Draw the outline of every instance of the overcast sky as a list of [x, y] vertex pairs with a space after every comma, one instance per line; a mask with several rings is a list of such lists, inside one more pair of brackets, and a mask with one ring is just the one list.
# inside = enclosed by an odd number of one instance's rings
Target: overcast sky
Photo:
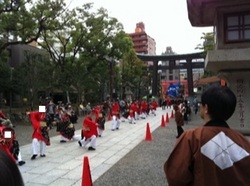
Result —
[[187, 53], [200, 52], [194, 48], [199, 44], [202, 43], [201, 37], [203, 32], [210, 32], [214, 29], [211, 27], [192, 27], [189, 21], [188, 16], [187, 9], [186, 0], [117, 0], [65, 0], [67, 5], [71, 7], [81, 6], [82, 4], [90, 2], [94, 3], [94, 8], [98, 8], [102, 7], [108, 10], [109, 16], [117, 18], [123, 25], [126, 33], [133, 33], [138, 22], [144, 22], [145, 26], [145, 30], [148, 35], [155, 39], [156, 43], [156, 53], [160, 54], [165, 51], [167, 46], [171, 46], [174, 52], [178, 54], [185, 54]]

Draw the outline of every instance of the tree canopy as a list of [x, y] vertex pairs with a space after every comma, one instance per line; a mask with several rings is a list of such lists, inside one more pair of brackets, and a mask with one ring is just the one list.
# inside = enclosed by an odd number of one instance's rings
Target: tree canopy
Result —
[[7, 62], [10, 55], [6, 49], [12, 45], [24, 44], [28, 44], [34, 41], [38, 43], [38, 46], [45, 55], [41, 59], [41, 54], [29, 52], [25, 53], [25, 59], [15, 72], [15, 77], [19, 80], [16, 84], [15, 90], [26, 97], [33, 97], [35, 92], [41, 90], [48, 91], [52, 93], [58, 90], [66, 92], [78, 92], [78, 102], [83, 95], [89, 99], [102, 100], [105, 93], [111, 92], [113, 88], [117, 89], [122, 89], [122, 85], [128, 80], [136, 85], [142, 81], [141, 77], [143, 73], [143, 63], [136, 56], [131, 38], [124, 32], [122, 24], [115, 18], [109, 16], [107, 10], [103, 8], [94, 11], [91, 3], [84, 4], [83, 6], [72, 9], [68, 9], [63, 0], [42, 0], [38, 1], [26, 0], [5, 0], [0, 2], [0, 53], [7, 55], [1, 55], [0, 62], [3, 80], [1, 81], [2, 93], [6, 91], [10, 91], [12, 85], [8, 85], [7, 80], [10, 79], [10, 71]]

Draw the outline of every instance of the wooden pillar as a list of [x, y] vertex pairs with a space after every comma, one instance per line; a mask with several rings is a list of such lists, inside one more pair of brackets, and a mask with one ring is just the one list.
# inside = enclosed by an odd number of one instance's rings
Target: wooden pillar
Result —
[[153, 61], [153, 75], [152, 90], [152, 94], [153, 96], [157, 96], [157, 92], [158, 78], [158, 61]]
[[192, 64], [192, 59], [188, 59], [187, 61], [186, 59], [187, 65], [187, 76], [188, 86], [188, 90], [189, 96], [193, 96], [194, 92], [193, 91], [193, 79]]

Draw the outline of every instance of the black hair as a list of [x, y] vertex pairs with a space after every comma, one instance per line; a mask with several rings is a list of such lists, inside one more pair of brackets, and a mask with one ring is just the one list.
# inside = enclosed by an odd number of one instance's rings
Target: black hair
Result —
[[7, 186], [24, 186], [23, 179], [19, 170], [15, 162], [4, 150], [0, 150], [0, 185]]
[[236, 104], [237, 102], [235, 94], [227, 87], [225, 86], [220, 86], [216, 85], [218, 86], [212, 86], [210, 87], [202, 94], [201, 99], [201, 103], [203, 106], [207, 105], [208, 109], [208, 114], [210, 115], [211, 119], [218, 120], [226, 121], [227, 120], [231, 117], [235, 110]]

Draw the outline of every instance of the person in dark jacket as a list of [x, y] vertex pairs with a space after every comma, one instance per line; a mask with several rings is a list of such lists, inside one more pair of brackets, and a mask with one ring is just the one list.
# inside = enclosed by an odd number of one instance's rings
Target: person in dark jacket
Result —
[[182, 127], [184, 124], [184, 119], [179, 107], [176, 103], [173, 107], [175, 112], [175, 120], [177, 127], [177, 134], [176, 138], [179, 138], [184, 131]]

